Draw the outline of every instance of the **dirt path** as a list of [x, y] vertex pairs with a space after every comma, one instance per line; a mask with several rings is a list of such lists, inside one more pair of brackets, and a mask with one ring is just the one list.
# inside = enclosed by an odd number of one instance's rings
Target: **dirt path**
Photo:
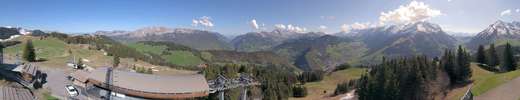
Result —
[[479, 96], [475, 97], [475, 100], [518, 100], [520, 97], [520, 78], [516, 78], [513, 80], [497, 87]]

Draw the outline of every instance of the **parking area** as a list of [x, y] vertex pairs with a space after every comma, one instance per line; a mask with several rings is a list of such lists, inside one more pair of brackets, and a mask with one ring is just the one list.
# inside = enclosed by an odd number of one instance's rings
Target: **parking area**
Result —
[[73, 69], [59, 69], [44, 67], [42, 67], [41, 70], [42, 72], [46, 73], [46, 75], [47, 83], [43, 84], [43, 88], [49, 89], [52, 95], [53, 96], [54, 96], [61, 99], [69, 99], [76, 100], [74, 99], [81, 100], [87, 100], [88, 98], [88, 93], [82, 88], [78, 86], [73, 86], [78, 90], [79, 94], [78, 96], [71, 97], [65, 89], [66, 85], [72, 85], [72, 82], [68, 80], [67, 80], [66, 76], [68, 76], [68, 73]]

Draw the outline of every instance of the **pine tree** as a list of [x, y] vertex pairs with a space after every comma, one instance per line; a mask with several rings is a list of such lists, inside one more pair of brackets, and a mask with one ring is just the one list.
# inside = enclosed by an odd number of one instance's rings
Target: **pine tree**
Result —
[[113, 67], [118, 67], [119, 63], [120, 63], [120, 59], [119, 56], [115, 55], [113, 58]]
[[502, 71], [511, 71], [516, 70], [517, 64], [517, 63], [514, 57], [514, 51], [513, 53], [512, 48], [510, 44], [508, 43], [507, 43], [504, 50], [503, 55], [503, 60], [501, 66]]
[[459, 45], [457, 52], [457, 62], [458, 66], [457, 71], [459, 71], [455, 73], [459, 74], [455, 77], [457, 77], [457, 83], [463, 83], [469, 81], [469, 79], [471, 76], [471, 71], [470, 64], [469, 55], [466, 51], [466, 50], [462, 48], [463, 47]]
[[34, 47], [31, 40], [27, 40], [26, 44], [24, 48], [23, 55], [22, 54], [23, 59], [27, 61], [32, 62], [36, 60], [36, 56]]
[[451, 50], [447, 50], [447, 48], [444, 53], [445, 53], [441, 60], [441, 64], [444, 69], [448, 75], [450, 79], [450, 83], [452, 84], [456, 84], [458, 81], [458, 69], [459, 69], [458, 65], [455, 60], [456, 58], [454, 54], [453, 54]]
[[495, 47], [495, 45], [493, 44], [491, 44], [488, 51], [488, 57], [489, 57], [488, 61], [488, 65], [493, 67], [498, 65], [500, 62], [500, 61], [497, 54]]
[[479, 45], [478, 50], [476, 56], [476, 61], [481, 64], [486, 64], [488, 62], [486, 58], [486, 56], [485, 49], [483, 45]]

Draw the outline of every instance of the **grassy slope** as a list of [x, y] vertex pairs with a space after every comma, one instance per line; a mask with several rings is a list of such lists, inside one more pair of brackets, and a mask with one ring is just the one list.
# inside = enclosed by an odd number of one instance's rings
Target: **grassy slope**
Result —
[[487, 91], [492, 89], [498, 86], [511, 80], [520, 76], [520, 70], [516, 70], [511, 72], [494, 74], [486, 75], [479, 78], [481, 79], [477, 79], [472, 89], [472, 92], [477, 96], [486, 92]]
[[[112, 57], [103, 55], [102, 51], [93, 50], [89, 50], [85, 45], [79, 45], [67, 44], [64, 42], [55, 38], [49, 38], [41, 40], [38, 38], [24, 36], [15, 40], [19, 40], [23, 42], [27, 39], [32, 39], [34, 47], [38, 50], [36, 53], [38, 58], [43, 58], [47, 61], [40, 62], [36, 62], [36, 64], [43, 66], [57, 68], [66, 68], [66, 62], [71, 59], [74, 54], [77, 58], [81, 58], [89, 60], [89, 62], [83, 62], [90, 66], [95, 68], [100, 67], [104, 67], [112, 65]], [[130, 58], [121, 58], [120, 66], [130, 66], [134, 64], [139, 67], [152, 67], [160, 71], [155, 72], [154, 74], [166, 75], [187, 74], [195, 73], [194, 71], [180, 70], [174, 69], [164, 66], [158, 66], [154, 65], [141, 61], [136, 62]], [[4, 55], [6, 59], [14, 59], [14, 57], [17, 52], [22, 53], [22, 48], [24, 45], [24, 43], [16, 45], [5, 48], [5, 55]], [[70, 49], [73, 52], [70, 55], [67, 51]]]
[[[298, 99], [313, 100], [317, 100], [321, 99], [326, 98], [331, 95], [334, 91], [336, 87], [336, 85], [342, 82], [358, 78], [367, 70], [363, 68], [351, 68], [349, 69], [343, 70], [335, 72], [332, 73], [326, 76], [325, 76], [323, 80], [319, 82], [313, 82], [304, 84], [308, 91], [308, 95], [304, 98], [290, 98], [293, 99]], [[328, 93], [323, 93], [325, 91]]]
[[166, 55], [162, 56], [162, 57], [175, 64], [184, 65], [197, 65], [203, 62], [202, 61], [199, 56], [198, 57], [192, 54], [194, 53], [187, 51], [168, 51], [172, 54], [168, 55]]
[[[95, 59], [99, 61], [94, 64], [95, 63], [88, 63], [86, 64], [103, 65], [110, 64], [109, 60], [110, 61], [111, 61], [109, 57], [100, 56], [101, 52], [99, 51], [89, 50], [81, 46], [77, 45], [69, 45], [62, 41], [55, 38], [48, 38], [40, 40], [39, 38], [27, 37], [22, 37], [22, 38], [17, 39], [22, 41], [23, 43], [9, 47], [5, 49], [5, 53], [12, 59], [17, 53], [22, 54], [23, 47], [25, 44], [25, 40], [30, 39], [31, 39], [36, 50], [37, 58], [41, 58], [47, 61], [39, 62], [37, 63], [40, 64], [47, 66], [58, 66], [65, 65], [65, 62], [71, 59], [73, 54], [74, 55], [78, 58], [82, 58], [91, 60]], [[68, 50], [71, 50], [72, 54], [68, 54]]]
[[[471, 66], [472, 71], [473, 71], [472, 75], [473, 75], [471, 79], [473, 80], [472, 89], [472, 93], [476, 96], [480, 95], [496, 87], [500, 86], [500, 85], [520, 76], [520, 70], [504, 73], [495, 73], [487, 71], [483, 69], [482, 69], [475, 64], [473, 63]], [[469, 87], [469, 85], [467, 86], [455, 89], [452, 90], [449, 94], [447, 98], [450, 100], [457, 100], [461, 98]]]
[[[41, 58], [46, 58], [59, 56], [63, 56], [63, 55], [65, 51], [65, 43], [57, 39], [53, 38], [50, 38], [42, 40], [36, 39], [32, 39], [33, 44], [36, 50], [36, 53], [38, 53], [38, 57]], [[5, 50], [6, 53], [10, 54], [14, 54], [19, 53], [20, 55], [22, 54], [23, 46], [25, 45], [25, 41], [23, 41], [23, 44], [21, 45], [15, 45], [14, 47], [10, 47]], [[26, 40], [29, 38], [23, 38], [23, 40]]]
[[155, 54], [160, 55], [165, 59], [174, 64], [181, 65], [197, 65], [201, 63], [202, 63], [202, 60], [200, 58], [200, 57], [195, 56], [192, 52], [186, 51], [166, 51], [170, 53], [167, 55], [163, 55], [163, 52], [168, 49], [167, 48], [166, 46], [156, 46], [146, 45], [143, 43], [129, 43], [128, 46], [134, 48], [135, 48], [139, 51], [144, 53], [145, 52], [151, 53]]

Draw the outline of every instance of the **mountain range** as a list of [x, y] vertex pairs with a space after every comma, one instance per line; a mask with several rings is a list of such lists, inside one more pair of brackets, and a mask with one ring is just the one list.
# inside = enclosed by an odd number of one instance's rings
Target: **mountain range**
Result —
[[[378, 63], [384, 56], [389, 58], [416, 55], [425, 55], [429, 57], [437, 57], [441, 55], [444, 49], [452, 49], [459, 45], [463, 45], [473, 50], [479, 45], [486, 45], [491, 43], [514, 42], [520, 40], [520, 22], [505, 22], [499, 20], [489, 26], [475, 36], [468, 38], [468, 36], [461, 37], [457, 37], [447, 34], [439, 25], [427, 22], [419, 22], [404, 24], [399, 24], [373, 27], [332, 34], [327, 34], [320, 32], [296, 32], [276, 29], [272, 31], [251, 32], [240, 35], [232, 39], [228, 39], [219, 33], [203, 30], [180, 28], [152, 27], [147, 27], [132, 31], [98, 31], [93, 34], [100, 35], [104, 35], [121, 42], [133, 42], [146, 41], [169, 42], [187, 46], [201, 51], [214, 50], [213, 52], [229, 51], [233, 51], [237, 53], [244, 53], [241, 55], [248, 55], [247, 52], [271, 52], [278, 56], [286, 57], [289, 62], [303, 70], [322, 70], [329, 71], [340, 64], [347, 63], [356, 65]], [[2, 27], [0, 30], [1, 35], [0, 39], [4, 39], [16, 34], [20, 34], [16, 28], [8, 28]], [[234, 52], [228, 52], [223, 54], [229, 54]]]
[[208, 31], [192, 29], [180, 28], [173, 29], [164, 27], [147, 27], [132, 31], [98, 31], [93, 34], [100, 35], [105, 35], [115, 40], [123, 42], [127, 42], [150, 41], [154, 41], [173, 42], [179, 44], [188, 46], [192, 48], [203, 50], [224, 50], [231, 49], [231, 46], [226, 42], [226, 38], [222, 35], [216, 32], [212, 32]]
[[479, 45], [487, 45], [493, 43], [506, 41], [507, 42], [512, 42], [519, 41], [520, 39], [520, 22], [515, 21], [511, 22], [506, 22], [499, 20], [480, 32], [470, 40], [467, 44], [470, 48], [474, 49]]

